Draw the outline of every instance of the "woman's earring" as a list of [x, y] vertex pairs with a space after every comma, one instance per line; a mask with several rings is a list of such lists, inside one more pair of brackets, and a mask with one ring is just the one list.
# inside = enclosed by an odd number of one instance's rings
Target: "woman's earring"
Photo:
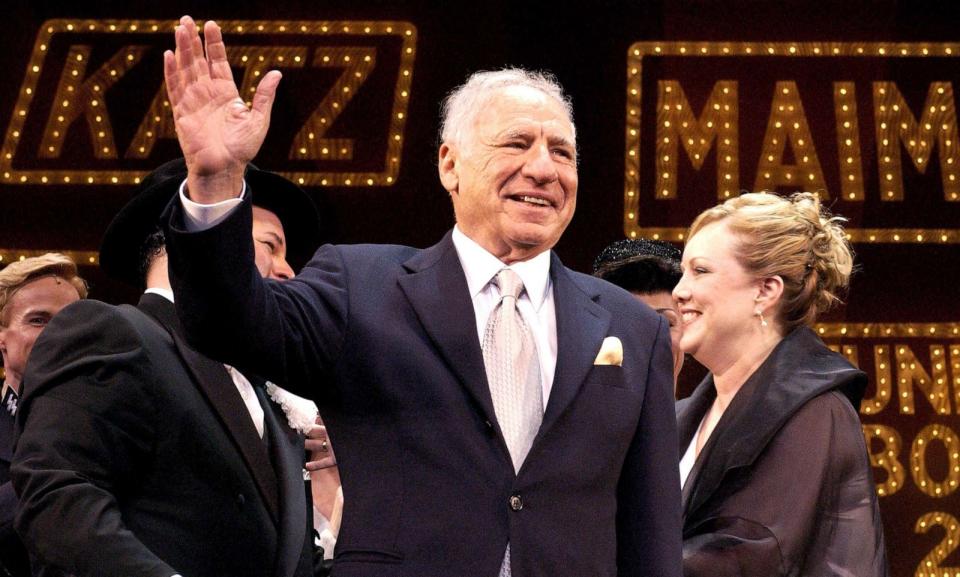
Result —
[[767, 321], [765, 320], [761, 310], [759, 308], [755, 310], [754, 315], [760, 318], [760, 324], [762, 328], [766, 328], [768, 325]]

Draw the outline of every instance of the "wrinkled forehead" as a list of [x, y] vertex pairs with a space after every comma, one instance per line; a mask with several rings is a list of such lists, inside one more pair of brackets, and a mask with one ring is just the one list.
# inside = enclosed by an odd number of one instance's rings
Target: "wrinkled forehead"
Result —
[[508, 129], [510, 125], [539, 124], [546, 130], [553, 132], [575, 143], [575, 128], [565, 104], [549, 94], [533, 87], [521, 85], [515, 85], [491, 89], [478, 103], [471, 124], [472, 129], [487, 132], [491, 130], [498, 131]]

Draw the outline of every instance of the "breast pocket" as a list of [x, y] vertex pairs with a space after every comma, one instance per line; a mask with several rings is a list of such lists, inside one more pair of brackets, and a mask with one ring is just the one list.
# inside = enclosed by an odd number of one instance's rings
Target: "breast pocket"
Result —
[[629, 388], [625, 380], [624, 370], [621, 366], [611, 365], [594, 365], [588, 373], [584, 383], [591, 384], [595, 384], [623, 388]]

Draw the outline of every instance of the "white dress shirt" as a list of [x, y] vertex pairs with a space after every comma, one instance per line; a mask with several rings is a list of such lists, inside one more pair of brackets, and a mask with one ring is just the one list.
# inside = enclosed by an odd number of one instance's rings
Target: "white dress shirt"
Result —
[[452, 239], [465, 275], [475, 314], [479, 342], [483, 342], [483, 337], [489, 317], [500, 300], [499, 288], [490, 282], [502, 268], [509, 268], [516, 272], [523, 282], [525, 290], [518, 300], [517, 305], [523, 319], [530, 329], [536, 344], [540, 369], [543, 402], [545, 410], [552, 387], [557, 357], [556, 319], [552, 285], [549, 273], [550, 267], [550, 251], [545, 251], [529, 260], [506, 265], [463, 233], [459, 227], [455, 225]]
[[683, 489], [694, 466], [697, 458], [696, 448], [697, 440], [706, 418], [706, 413], [691, 440], [679, 463], [679, 467], [681, 483], [681, 489]]
[[211, 228], [221, 222], [237, 207], [242, 203], [246, 190], [246, 182], [243, 180], [243, 187], [239, 196], [212, 204], [199, 204], [188, 198], [186, 194], [186, 178], [181, 184], [179, 190], [180, 199], [186, 215], [185, 226], [188, 232], [197, 232]]

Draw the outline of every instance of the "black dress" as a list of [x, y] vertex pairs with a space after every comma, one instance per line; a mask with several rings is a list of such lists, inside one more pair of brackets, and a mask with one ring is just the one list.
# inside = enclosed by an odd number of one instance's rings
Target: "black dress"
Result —
[[[866, 384], [866, 375], [849, 364], [842, 356], [829, 350], [811, 330], [805, 327], [789, 333], [735, 395], [694, 464], [683, 490], [683, 564], [685, 577], [855, 576], [860, 577], [886, 577], [888, 572], [881, 520], [870, 464], [857, 412]], [[712, 375], [708, 375], [691, 396], [676, 405], [681, 452], [688, 446], [716, 395]]]

